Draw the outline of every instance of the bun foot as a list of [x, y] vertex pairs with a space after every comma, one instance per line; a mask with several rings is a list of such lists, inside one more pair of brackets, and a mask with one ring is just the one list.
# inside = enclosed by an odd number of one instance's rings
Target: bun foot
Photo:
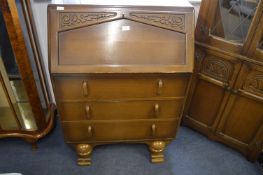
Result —
[[76, 146], [76, 150], [78, 155], [77, 164], [81, 166], [87, 166], [91, 165], [91, 160], [92, 146], [88, 144], [79, 144]]
[[151, 152], [151, 162], [154, 163], [160, 163], [164, 162], [164, 155], [163, 153], [166, 145], [165, 142], [161, 141], [156, 141], [152, 142], [149, 146], [149, 148]]

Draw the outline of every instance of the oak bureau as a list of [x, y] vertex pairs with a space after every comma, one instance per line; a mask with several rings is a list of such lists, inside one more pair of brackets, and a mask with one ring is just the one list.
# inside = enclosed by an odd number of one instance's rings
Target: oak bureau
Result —
[[116, 143], [143, 143], [148, 145], [151, 153], [151, 162], [164, 162], [164, 148], [175, 136], [180, 122], [189, 80], [193, 68], [194, 38], [194, 9], [187, 1], [175, 2], [171, 4], [165, 4], [166, 1], [154, 1], [149, 4], [130, 4], [125, 1], [119, 1], [119, 4], [110, 5], [110, 0], [104, 4], [94, 5], [94, 3], [87, 5], [49, 5], [48, 9], [49, 41], [49, 62], [52, 81], [65, 139], [67, 143], [72, 144], [78, 153], [78, 165], [90, 165], [92, 149], [97, 145]]

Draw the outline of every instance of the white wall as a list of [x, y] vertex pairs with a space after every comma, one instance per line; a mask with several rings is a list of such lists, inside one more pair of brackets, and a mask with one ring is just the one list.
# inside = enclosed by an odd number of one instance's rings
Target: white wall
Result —
[[[44, 60], [43, 61], [46, 71], [48, 75], [48, 81], [50, 89], [52, 89], [49, 72], [48, 67], [48, 44], [47, 25], [47, 5], [50, 3], [52, 3], [52, 0], [31, 0], [32, 8], [36, 25], [39, 41], [40, 42], [41, 50], [43, 57]], [[199, 2], [202, 0], [191, 0], [192, 3], [195, 8], [196, 18], [197, 18], [199, 11]], [[55, 101], [53, 92], [51, 92], [52, 96], [52, 100]]]
[[45, 72], [49, 75], [45, 76], [47, 77], [48, 84], [51, 91], [51, 97], [53, 102], [55, 102], [54, 98], [53, 89], [51, 84], [49, 72], [48, 67], [48, 45], [47, 26], [47, 5], [52, 1], [46, 0], [31, 0], [32, 9], [35, 22], [40, 45], [41, 49], [42, 56], [43, 58], [43, 62], [46, 70]]

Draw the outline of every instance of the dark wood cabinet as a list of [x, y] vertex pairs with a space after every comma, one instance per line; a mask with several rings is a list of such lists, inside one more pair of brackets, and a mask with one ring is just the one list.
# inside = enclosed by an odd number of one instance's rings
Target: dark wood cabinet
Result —
[[[260, 65], [256, 65], [252, 63], [244, 62], [239, 59], [232, 59], [232, 66], [229, 66], [229, 71], [226, 69], [217, 69], [223, 71], [216, 76], [208, 73], [204, 68], [207, 64], [202, 61], [200, 70], [193, 76], [191, 85], [192, 89], [188, 97], [190, 98], [188, 106], [184, 118], [184, 123], [208, 135], [212, 139], [217, 139], [219, 136], [219, 140], [236, 148], [243, 152], [245, 154], [250, 154], [247, 152], [257, 150], [258, 154], [261, 151], [260, 147], [262, 144], [262, 129], [263, 123], [262, 96], [260, 88], [262, 82], [260, 82], [260, 77], [262, 77], [262, 68]], [[216, 60], [218, 64], [223, 61], [225, 63], [230, 61], [228, 60], [213, 56], [212, 60]], [[229, 72], [231, 78], [223, 80], [221, 79], [224, 72]], [[212, 56], [208, 55], [202, 59], [207, 59], [207, 62], [210, 62]], [[256, 144], [258, 148], [253, 148], [254, 144]], [[251, 159], [256, 159], [256, 157], [248, 157]], [[208, 48], [204, 48], [204, 50], [208, 50]], [[259, 139], [256, 142], [255, 138]], [[210, 67], [214, 67], [211, 64]]]
[[245, 153], [244, 150], [253, 151], [253, 147], [260, 147], [263, 141], [262, 137], [263, 131], [263, 107], [262, 109], [263, 102], [262, 93], [260, 88], [262, 81], [261, 77], [263, 72], [263, 67], [247, 63], [243, 65], [240, 73], [234, 88], [233, 88], [227, 104], [216, 132], [222, 138], [226, 140], [226, 142], [237, 145], [239, 149]]
[[[211, 139], [219, 141], [239, 150], [250, 160], [256, 160], [263, 147], [263, 90], [263, 77], [262, 73], [263, 69], [262, 40], [263, 1], [240, 1], [236, 3], [226, 0], [225, 1], [219, 0], [215, 1], [209, 0], [203, 0], [196, 28], [196, 33], [195, 70], [192, 78], [183, 120], [185, 124], [205, 134]], [[245, 6], [248, 11], [243, 11]]]
[[195, 91], [190, 91], [189, 98], [191, 94], [191, 101], [189, 101], [187, 114], [185, 116], [185, 121], [189, 120], [197, 126], [203, 127], [207, 130], [214, 131], [214, 129], [217, 125], [219, 121], [218, 118], [222, 112], [229, 96], [228, 90], [230, 90], [234, 85], [236, 77], [240, 70], [241, 62], [236, 58], [229, 56], [224, 55], [219, 52], [214, 52], [208, 49], [204, 51], [197, 49], [196, 57], [198, 55], [197, 65], [197, 69], [193, 77], [191, 89]]
[[[215, 2], [211, 0], [204, 0], [202, 2], [196, 30], [196, 45], [195, 58], [196, 62], [194, 74], [191, 81], [191, 86], [184, 114], [184, 124], [185, 124], [205, 134], [210, 138], [224, 143], [239, 150], [251, 160], [256, 160], [263, 147], [263, 127], [262, 80], [262, 52], [261, 47], [263, 19], [262, 13], [263, 9], [263, 2], [241, 1], [235, 4], [228, 1], [223, 1], [219, 0]], [[242, 11], [242, 7], [247, 7], [249, 11]]]

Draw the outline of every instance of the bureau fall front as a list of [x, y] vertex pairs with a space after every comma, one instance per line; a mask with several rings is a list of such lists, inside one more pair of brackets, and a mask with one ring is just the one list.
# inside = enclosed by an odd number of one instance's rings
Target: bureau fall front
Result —
[[193, 69], [194, 21], [193, 7], [189, 5], [181, 6], [174, 4], [168, 6], [145, 4], [132, 5], [52, 5], [48, 6], [49, 26], [49, 62], [53, 86], [64, 135], [65, 141], [73, 146], [76, 150], [78, 157], [78, 165], [90, 165], [92, 151], [96, 145], [118, 143], [140, 143], [147, 144], [151, 153], [151, 162], [164, 162], [164, 150], [167, 144], [175, 138], [180, 122], [191, 73]]

